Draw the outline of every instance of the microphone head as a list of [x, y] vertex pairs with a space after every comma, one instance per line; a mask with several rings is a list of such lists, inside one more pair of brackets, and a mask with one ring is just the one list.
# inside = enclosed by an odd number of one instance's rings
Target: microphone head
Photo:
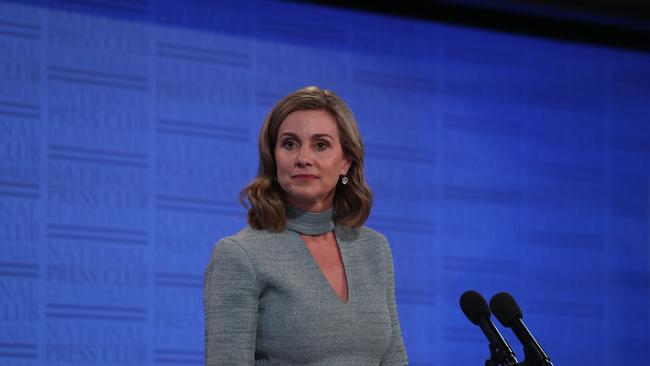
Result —
[[476, 325], [479, 325], [479, 321], [483, 318], [487, 318], [489, 319], [491, 315], [487, 303], [481, 294], [472, 290], [470, 290], [463, 293], [460, 298], [460, 305], [462, 310], [465, 315], [470, 321]]
[[490, 308], [492, 312], [502, 325], [509, 328], [518, 320], [523, 318], [522, 312], [518, 305], [512, 296], [505, 292], [500, 292], [493, 296], [490, 301]]

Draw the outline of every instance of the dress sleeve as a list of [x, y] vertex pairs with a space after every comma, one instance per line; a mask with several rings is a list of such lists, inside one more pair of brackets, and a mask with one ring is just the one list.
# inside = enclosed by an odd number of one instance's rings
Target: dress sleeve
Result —
[[205, 272], [204, 293], [205, 339], [205, 366], [228, 365], [254, 365], [254, 359], [256, 336], [259, 290], [254, 269], [247, 255], [239, 244], [229, 239], [223, 239], [215, 247]]
[[389, 346], [384, 354], [380, 363], [381, 366], [398, 366], [407, 365], [408, 361], [405, 346], [403, 340], [397, 311], [395, 294], [393, 257], [388, 244], [386, 242], [387, 254], [385, 262], [386, 270], [386, 279], [387, 283], [386, 287], [387, 293], [387, 302], [391, 324], [391, 338]]

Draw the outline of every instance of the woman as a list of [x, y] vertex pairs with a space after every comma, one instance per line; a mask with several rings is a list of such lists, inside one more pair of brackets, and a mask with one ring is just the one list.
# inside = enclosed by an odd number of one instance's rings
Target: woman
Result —
[[235, 235], [222, 239], [215, 247], [205, 273], [204, 303], [205, 309], [206, 365], [406, 365], [407, 360], [395, 304], [392, 255], [385, 237], [363, 225], [371, 209], [371, 195], [363, 174], [363, 144], [351, 111], [335, 93], [315, 87], [307, 87], [289, 94], [275, 106], [263, 124], [259, 140], [260, 165], [257, 178], [241, 192], [242, 201], [249, 207], [248, 226]]

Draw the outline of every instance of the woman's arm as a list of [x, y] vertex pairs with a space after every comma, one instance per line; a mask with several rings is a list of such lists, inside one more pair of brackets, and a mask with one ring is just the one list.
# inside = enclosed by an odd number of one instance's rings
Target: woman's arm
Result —
[[244, 249], [237, 243], [230, 239], [223, 239], [215, 247], [205, 273], [204, 296], [205, 324], [205, 354], [206, 366], [227, 365], [253, 365], [256, 339], [257, 320], [259, 289], [254, 269]]
[[394, 281], [394, 270], [393, 259], [390, 247], [386, 241], [387, 254], [385, 258], [386, 283], [387, 297], [387, 304], [389, 312], [391, 324], [391, 340], [388, 349], [384, 354], [380, 363], [383, 366], [400, 366], [408, 364], [407, 356], [402, 336], [396, 305]]

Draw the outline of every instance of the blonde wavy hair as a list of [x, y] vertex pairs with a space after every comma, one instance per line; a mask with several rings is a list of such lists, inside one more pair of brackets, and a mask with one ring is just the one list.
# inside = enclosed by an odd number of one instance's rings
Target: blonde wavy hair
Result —
[[335, 188], [334, 205], [336, 222], [349, 227], [359, 228], [368, 218], [372, 204], [372, 195], [364, 175], [364, 145], [355, 120], [351, 111], [344, 101], [332, 91], [313, 86], [309, 86], [290, 93], [278, 102], [265, 119], [259, 135], [259, 165], [257, 177], [240, 192], [240, 201], [248, 210], [247, 221], [252, 228], [282, 231], [286, 229], [286, 194], [275, 178], [277, 169], [274, 153], [280, 125], [290, 113], [297, 111], [312, 110], [324, 110], [331, 114], [336, 121], [343, 153], [351, 162], [347, 175], [350, 183], [343, 185], [340, 181]]

